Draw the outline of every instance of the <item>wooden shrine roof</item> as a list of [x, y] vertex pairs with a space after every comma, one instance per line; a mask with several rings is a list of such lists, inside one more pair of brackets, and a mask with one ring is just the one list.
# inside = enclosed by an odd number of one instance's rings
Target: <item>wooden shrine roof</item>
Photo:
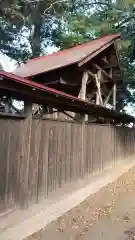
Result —
[[50, 88], [38, 83], [33, 82], [24, 78], [16, 76], [16, 75], [2, 71], [0, 71], [0, 94], [4, 95], [2, 94], [10, 95], [18, 99], [23, 100], [30, 99], [33, 103], [37, 103], [45, 105], [45, 104], [49, 105], [50, 104], [55, 108], [62, 110], [83, 113], [92, 114], [95, 116], [102, 117], [113, 120], [116, 122], [131, 122], [135, 123], [135, 118], [129, 115], [112, 110], [99, 105], [96, 105], [73, 96], [57, 90]]
[[28, 61], [17, 68], [14, 72], [14, 74], [15, 74], [22, 77], [30, 77], [34, 76], [51, 71], [65, 67], [70, 65], [83, 63], [89, 56], [89, 61], [101, 52], [113, 44], [116, 39], [120, 38], [120, 34], [113, 34], [115, 35], [110, 35], [102, 37], [98, 39], [92, 40], [86, 43], [61, 51], [49, 55], [36, 58]]

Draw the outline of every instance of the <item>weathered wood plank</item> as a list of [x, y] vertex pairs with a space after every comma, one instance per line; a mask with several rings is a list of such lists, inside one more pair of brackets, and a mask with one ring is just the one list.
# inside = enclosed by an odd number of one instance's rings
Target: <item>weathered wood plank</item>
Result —
[[37, 202], [38, 189], [38, 179], [39, 155], [40, 151], [41, 137], [41, 124], [42, 124], [41, 120], [33, 120], [32, 123], [32, 127], [31, 140], [32, 138], [31, 145], [30, 153], [29, 168], [29, 177], [28, 181], [29, 187], [28, 185], [29, 191], [29, 201], [32, 202]]
[[41, 122], [41, 137], [39, 153], [38, 170], [38, 201], [43, 198], [47, 196], [48, 192], [47, 180], [48, 178], [48, 154], [49, 140], [49, 136], [48, 121], [40, 120]]
[[19, 199], [18, 198], [18, 192], [20, 187], [19, 182], [19, 175], [18, 173], [20, 165], [19, 164], [20, 159], [21, 143], [20, 139], [21, 140], [20, 136], [21, 132], [21, 125], [22, 121], [20, 120], [10, 120], [10, 146], [8, 160], [9, 162], [7, 174], [7, 184], [6, 182], [7, 188], [8, 204], [8, 208], [15, 208], [18, 203]]
[[19, 192], [20, 204], [23, 208], [24, 207], [29, 205], [29, 190], [28, 186], [29, 172], [30, 151], [31, 143], [31, 138], [32, 120], [32, 104], [28, 102], [28, 104], [27, 102], [24, 109], [25, 109], [24, 113], [27, 117], [23, 121], [21, 127], [21, 135], [22, 147], [20, 157], [20, 171], [19, 180], [20, 188]]
[[116, 110], [116, 84], [114, 84], [113, 89], [113, 109]]
[[28, 117], [24, 120], [10, 119], [0, 119], [0, 152], [1, 156], [0, 161], [0, 212], [6, 211], [15, 207], [25, 207], [41, 200], [49, 196], [60, 188], [64, 189], [66, 184], [71, 185], [69, 184], [75, 185], [78, 180], [91, 175], [96, 172], [102, 172], [107, 167], [114, 167], [120, 160], [124, 160], [135, 154], [134, 142], [135, 140], [135, 129], [123, 128], [113, 126], [94, 124], [82, 124], [40, 119], [33, 119], [28, 113]]
[[7, 184], [8, 180], [7, 181], [9, 170], [9, 158], [10, 140], [10, 122], [11, 121], [7, 120], [0, 119], [0, 213], [6, 211], [7, 208], [8, 210], [8, 193], [7, 188], [8, 188]]

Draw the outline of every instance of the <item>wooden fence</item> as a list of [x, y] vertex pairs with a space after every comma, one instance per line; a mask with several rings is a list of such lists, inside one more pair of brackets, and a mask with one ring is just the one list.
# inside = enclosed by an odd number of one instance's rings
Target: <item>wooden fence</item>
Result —
[[23, 208], [33, 203], [38, 203], [41, 199], [46, 197], [53, 192], [60, 188], [64, 188], [65, 184], [69, 184], [99, 171], [99, 172], [103, 171], [106, 167], [112, 167], [120, 161], [128, 160], [128, 158], [135, 154], [135, 149], [134, 145], [135, 139], [135, 129], [123, 128], [105, 125], [89, 125], [70, 122], [34, 119], [29, 123], [29, 129], [26, 120], [12, 119], [0, 119], [0, 213], [15, 208]]

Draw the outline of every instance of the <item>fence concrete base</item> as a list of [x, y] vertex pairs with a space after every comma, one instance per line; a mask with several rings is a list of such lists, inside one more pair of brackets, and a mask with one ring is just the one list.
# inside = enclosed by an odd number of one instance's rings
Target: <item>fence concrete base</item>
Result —
[[20, 240], [24, 239], [43, 228], [48, 224], [56, 219], [79, 204], [92, 194], [96, 193], [98, 191], [103, 187], [109, 183], [114, 181], [125, 172], [126, 172], [135, 165], [135, 157], [130, 159], [132, 160], [128, 159], [128, 162], [122, 162], [118, 164], [115, 168], [106, 170], [100, 174], [95, 175], [92, 179], [87, 180], [87, 184], [85, 181], [85, 186], [82, 186], [80, 189], [76, 190], [69, 194], [65, 192], [64, 196], [59, 197], [55, 197], [55, 203], [54, 200], [54, 194], [52, 199], [45, 199], [42, 203], [34, 205], [30, 208], [26, 210], [20, 211], [17, 210], [13, 212], [1, 217], [0, 222], [0, 239], [5, 240]]

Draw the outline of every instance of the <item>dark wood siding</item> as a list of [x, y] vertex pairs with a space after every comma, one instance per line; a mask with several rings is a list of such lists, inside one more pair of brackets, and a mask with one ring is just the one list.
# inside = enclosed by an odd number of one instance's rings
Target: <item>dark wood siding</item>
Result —
[[7, 211], [10, 209], [27, 207], [33, 203], [37, 203], [42, 199], [48, 197], [51, 193], [56, 192], [59, 188], [63, 189], [68, 184], [69, 186], [81, 179], [82, 179], [95, 173], [101, 172], [108, 167], [113, 167], [120, 161], [128, 161], [129, 157], [134, 156], [135, 152], [135, 129], [115, 127], [108, 125], [102, 125], [92, 124], [90, 125], [71, 122], [35, 119], [20, 120], [18, 119], [0, 119], [0, 213]]

